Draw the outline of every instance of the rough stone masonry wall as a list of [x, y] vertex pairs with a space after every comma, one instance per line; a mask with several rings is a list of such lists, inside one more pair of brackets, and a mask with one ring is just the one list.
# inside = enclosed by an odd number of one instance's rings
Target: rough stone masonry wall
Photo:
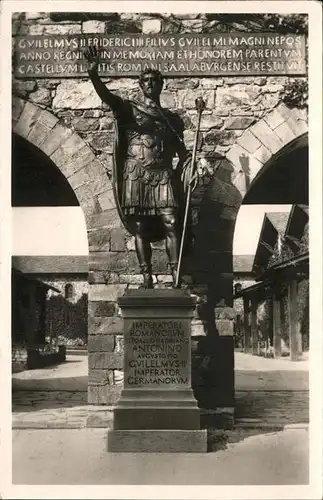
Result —
[[[184, 139], [187, 147], [192, 149], [196, 117], [195, 100], [198, 95], [206, 100], [206, 109], [202, 115], [199, 158], [204, 160], [198, 164], [204, 168], [200, 184], [193, 197], [192, 226], [194, 246], [184, 263], [184, 280], [193, 292], [201, 298], [193, 323], [193, 381], [201, 407], [233, 406], [232, 271], [232, 243], [236, 214], [249, 184], [268, 159], [288, 142], [307, 130], [305, 113], [288, 111], [280, 102], [280, 93], [289, 79], [285, 77], [215, 77], [204, 78], [166, 78], [161, 103], [181, 115], [185, 125]], [[129, 287], [137, 287], [141, 282], [135, 251], [133, 238], [125, 232], [117, 215], [110, 185], [101, 177], [93, 182], [94, 171], [104, 168], [108, 179], [111, 175], [112, 151], [114, 133], [111, 113], [101, 103], [87, 77], [75, 79], [47, 79], [13, 80], [13, 94], [56, 116], [55, 128], [61, 125], [65, 139], [57, 150], [46, 146], [53, 161], [64, 171], [64, 155], [73, 155], [73, 149], [82, 147], [76, 137], [80, 137], [92, 152], [92, 163], [85, 160], [73, 165], [72, 172], [67, 175], [84, 211], [87, 223], [90, 255], [89, 260], [89, 402], [99, 404], [115, 404], [120, 392], [120, 372], [123, 363], [122, 340], [122, 322], [116, 306], [116, 299]], [[13, 34], [55, 34], [129, 32], [170, 32], [193, 33], [201, 31], [203, 21], [194, 15], [171, 17], [166, 15], [162, 20], [153, 15], [124, 14], [107, 16], [105, 20], [53, 21], [48, 14], [39, 13], [25, 14], [14, 15]], [[158, 287], [170, 283], [163, 242], [154, 244], [153, 256], [154, 280]], [[103, 79], [111, 90], [128, 99], [138, 91], [137, 79], [125, 78]], [[218, 25], [209, 23], [208, 32], [216, 31]], [[244, 167], [243, 158], [248, 160], [248, 174]], [[31, 139], [34, 133], [28, 131], [27, 139]], [[19, 121], [19, 111], [13, 116]]]

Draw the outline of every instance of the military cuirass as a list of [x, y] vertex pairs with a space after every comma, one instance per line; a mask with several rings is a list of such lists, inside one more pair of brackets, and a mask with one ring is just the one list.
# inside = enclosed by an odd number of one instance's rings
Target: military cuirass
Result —
[[128, 129], [126, 133], [128, 144], [127, 152], [125, 160], [125, 168], [124, 175], [130, 177], [132, 181], [139, 179], [143, 182], [150, 183], [154, 185], [167, 182], [170, 177], [172, 169], [172, 159], [173, 155], [172, 140], [173, 134], [167, 125], [162, 120], [148, 115], [136, 108], [133, 108], [133, 117], [132, 122], [128, 124]]

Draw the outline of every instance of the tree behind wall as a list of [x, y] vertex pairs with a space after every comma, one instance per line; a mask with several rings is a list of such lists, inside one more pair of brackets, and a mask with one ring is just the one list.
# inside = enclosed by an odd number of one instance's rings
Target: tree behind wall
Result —
[[70, 340], [77, 341], [80, 345], [87, 344], [87, 318], [88, 296], [84, 292], [81, 297], [74, 303], [66, 299], [61, 295], [52, 295], [47, 301], [46, 337], [59, 338], [60, 343], [69, 343]]

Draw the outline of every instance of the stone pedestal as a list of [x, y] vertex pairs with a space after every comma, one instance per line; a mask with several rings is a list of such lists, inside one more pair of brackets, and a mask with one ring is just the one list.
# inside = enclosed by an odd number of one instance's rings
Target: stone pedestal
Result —
[[140, 289], [136, 290], [128, 290], [119, 301], [124, 321], [124, 388], [114, 413], [113, 429], [108, 432], [108, 451], [125, 452], [206, 452], [206, 430], [200, 430], [200, 412], [191, 387], [191, 319], [195, 304], [189, 293], [183, 290], [163, 289], [150, 290]]

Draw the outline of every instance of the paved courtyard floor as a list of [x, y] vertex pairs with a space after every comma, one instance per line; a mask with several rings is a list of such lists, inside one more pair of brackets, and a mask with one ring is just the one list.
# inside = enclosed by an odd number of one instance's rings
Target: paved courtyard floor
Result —
[[[239, 352], [235, 352], [235, 382], [237, 390], [308, 390], [308, 368], [309, 364], [308, 353], [304, 354], [304, 358], [300, 361], [292, 362], [287, 358], [273, 359], [255, 356]], [[66, 390], [71, 391], [87, 391], [88, 371], [88, 365], [87, 356], [77, 355], [67, 355], [67, 359], [65, 363], [51, 367], [41, 369], [29, 370], [13, 374], [12, 381], [13, 390], [51, 390], [62, 391]]]
[[[13, 376], [13, 484], [92, 485], [117, 484], [232, 485], [296, 485], [307, 484], [309, 475], [308, 402], [308, 359], [293, 363], [286, 359], [277, 360], [260, 358], [242, 353], [235, 354], [236, 404], [236, 420], [234, 430], [214, 430], [208, 433], [209, 454], [152, 454], [110, 453], [106, 452], [107, 428], [87, 428], [88, 416], [103, 408], [87, 405], [87, 356], [68, 356], [66, 363], [55, 367], [18, 373]], [[112, 414], [111, 409], [104, 409]]]
[[[292, 362], [286, 358], [276, 360], [263, 358], [236, 352], [235, 358], [236, 412], [236, 426], [282, 429], [286, 424], [308, 423], [308, 359], [296, 362]], [[13, 428], [19, 429], [28, 428], [81, 428], [86, 427], [88, 415], [96, 412], [99, 408], [87, 404], [87, 356], [67, 356], [67, 363], [43, 369], [25, 371], [13, 375], [13, 394], [12, 398], [13, 418]]]

